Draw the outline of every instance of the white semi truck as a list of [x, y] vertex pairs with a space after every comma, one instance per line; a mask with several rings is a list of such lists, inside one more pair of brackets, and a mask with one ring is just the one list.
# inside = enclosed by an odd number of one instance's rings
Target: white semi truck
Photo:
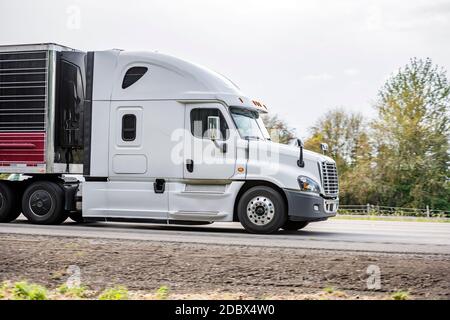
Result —
[[[70, 217], [76, 221], [121, 221], [189, 224], [239, 221], [247, 231], [255, 233], [273, 233], [280, 229], [297, 230], [314, 221], [322, 221], [336, 214], [338, 207], [338, 180], [335, 162], [327, 156], [305, 150], [300, 140], [296, 146], [282, 145], [272, 141], [260, 117], [268, 109], [261, 102], [250, 99], [230, 80], [221, 75], [194, 64], [164, 54], [145, 52], [129, 52], [118, 50], [84, 52], [56, 44], [0, 45], [0, 174], [22, 174], [29, 178], [16, 181], [0, 180], [0, 222], [11, 222], [22, 213], [33, 224], [58, 224]], [[82, 175], [82, 179], [66, 179], [67, 174]]]

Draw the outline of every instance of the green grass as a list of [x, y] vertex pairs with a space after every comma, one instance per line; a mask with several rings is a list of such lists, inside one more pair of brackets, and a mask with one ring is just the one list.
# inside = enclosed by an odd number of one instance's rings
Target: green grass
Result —
[[15, 282], [11, 290], [13, 299], [20, 300], [48, 300], [48, 293], [46, 288], [40, 285], [26, 282], [25, 280], [20, 282]]
[[5, 281], [0, 284], [0, 299], [2, 299], [6, 297], [8, 295], [10, 286], [9, 282]]
[[159, 300], [166, 300], [168, 298], [169, 294], [169, 288], [166, 286], [161, 286], [161, 287], [157, 289], [156, 294], [156, 298]]
[[[0, 284], [0, 299], [29, 300], [45, 300], [52, 299], [59, 300], [65, 297], [76, 298], [84, 298], [95, 299], [95, 295], [91, 294], [87, 295], [87, 290], [85, 286], [74, 287], [70, 287], [64, 284], [55, 289], [50, 292], [43, 286], [25, 281], [15, 282], [5, 281]], [[130, 299], [130, 293], [124, 286], [116, 286], [115, 287], [106, 289], [99, 294], [97, 298], [100, 300], [126, 300]], [[341, 291], [336, 290], [334, 286], [328, 286], [322, 289], [322, 293], [317, 298], [321, 300], [336, 299], [347, 299], [352, 297]], [[409, 291], [399, 290], [391, 293], [389, 296], [384, 296], [384, 298], [389, 298], [393, 300], [411, 300]], [[156, 290], [156, 299], [160, 300], [164, 300], [168, 299], [170, 290], [168, 286], [162, 286]], [[266, 299], [263, 295], [260, 299]]]
[[128, 291], [125, 287], [121, 286], [115, 286], [117, 287], [107, 289], [102, 292], [98, 297], [99, 300], [127, 300], [129, 299], [129, 295]]
[[409, 293], [405, 291], [398, 291], [391, 294], [391, 298], [394, 300], [408, 300], [409, 298]]
[[63, 284], [57, 288], [57, 292], [68, 297], [73, 298], [86, 298], [86, 287], [82, 286], [78, 286], [70, 287], [66, 284]]
[[358, 216], [352, 215], [354, 216], [341, 215], [336, 216], [330, 219], [349, 220], [358, 220], [381, 221], [394, 221], [417, 222], [433, 222], [446, 223], [450, 223], [450, 219], [448, 218], [438, 218], [416, 217], [412, 217], [390, 216], [363, 216], [365, 215]]
[[323, 290], [325, 293], [331, 294], [336, 290], [332, 287], [325, 287]]

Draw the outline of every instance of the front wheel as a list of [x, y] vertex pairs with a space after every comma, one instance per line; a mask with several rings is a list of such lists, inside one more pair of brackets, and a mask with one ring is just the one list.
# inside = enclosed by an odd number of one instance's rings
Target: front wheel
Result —
[[254, 233], [269, 234], [278, 231], [285, 223], [287, 219], [286, 205], [283, 198], [280, 193], [270, 187], [262, 186], [258, 186], [250, 189], [245, 192], [240, 199], [238, 205], [238, 214], [239, 220], [244, 228], [249, 232]]
[[290, 231], [296, 231], [305, 228], [308, 224], [308, 222], [304, 221], [287, 221], [282, 227], [283, 230]]

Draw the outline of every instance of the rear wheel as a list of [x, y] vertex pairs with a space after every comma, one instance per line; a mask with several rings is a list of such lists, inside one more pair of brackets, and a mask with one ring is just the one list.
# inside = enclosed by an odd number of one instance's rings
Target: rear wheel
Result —
[[5, 223], [10, 222], [16, 219], [20, 214], [20, 206], [16, 194], [13, 190], [10, 185], [4, 182], [0, 182], [0, 222]]
[[305, 221], [287, 221], [282, 227], [283, 230], [290, 231], [296, 231], [305, 228], [309, 223]]
[[61, 186], [56, 183], [47, 181], [39, 181], [31, 184], [25, 191], [22, 198], [22, 207], [23, 213], [32, 223], [39, 224], [58, 224], [63, 222], [68, 217], [64, 209], [64, 192]]
[[276, 232], [284, 225], [287, 219], [286, 206], [282, 197], [277, 191], [269, 187], [263, 186], [258, 186], [250, 189], [245, 192], [240, 199], [238, 205], [238, 214], [239, 220], [245, 229], [249, 232], [267, 234]]

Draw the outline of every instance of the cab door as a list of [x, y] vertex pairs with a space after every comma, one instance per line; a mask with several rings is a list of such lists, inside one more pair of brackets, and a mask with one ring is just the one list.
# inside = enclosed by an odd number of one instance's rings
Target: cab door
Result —
[[[186, 105], [185, 114], [185, 126], [186, 130], [185, 134], [184, 153], [184, 179], [207, 179], [224, 180], [229, 179], [235, 174], [236, 158], [236, 146], [234, 142], [236, 133], [230, 116], [226, 107], [219, 103], [207, 103], [203, 104], [190, 104]], [[211, 130], [208, 129], [208, 125], [214, 118], [219, 120], [219, 128], [216, 128], [219, 133], [216, 137], [211, 137]]]

